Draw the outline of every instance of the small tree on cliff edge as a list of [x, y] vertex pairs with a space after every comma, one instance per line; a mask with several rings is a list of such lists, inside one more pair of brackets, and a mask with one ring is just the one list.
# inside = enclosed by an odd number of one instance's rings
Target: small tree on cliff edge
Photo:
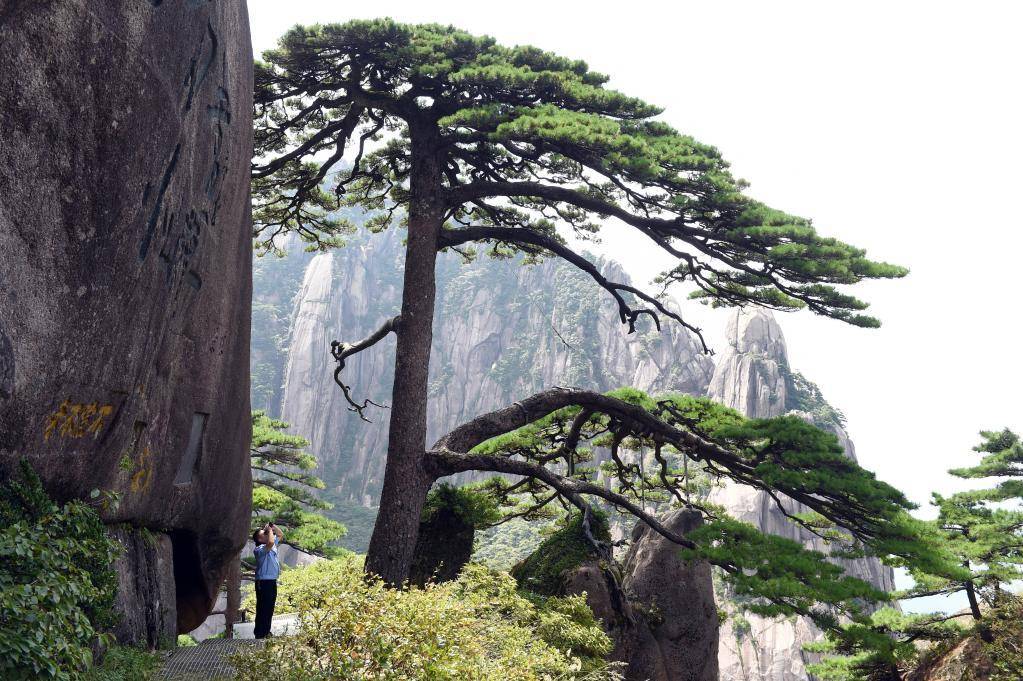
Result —
[[291, 231], [321, 249], [339, 244], [354, 227], [333, 212], [345, 205], [371, 210], [371, 229], [384, 229], [399, 214], [408, 226], [401, 313], [361, 342], [335, 344], [336, 378], [354, 410], [362, 414], [368, 403], [355, 400], [339, 375], [346, 359], [395, 332], [397, 345], [387, 460], [378, 516], [365, 567], [393, 584], [407, 578], [423, 501], [434, 479], [452, 466], [437, 466], [426, 448], [428, 377], [435, 298], [435, 264], [440, 250], [453, 249], [472, 257], [471, 243], [490, 243], [493, 252], [561, 257], [588, 274], [615, 299], [621, 321], [632, 331], [643, 314], [659, 326], [664, 317], [700, 333], [659, 299], [604, 277], [590, 262], [569, 247], [558, 227], [582, 239], [593, 236], [603, 219], [616, 218], [678, 260], [677, 266], [661, 275], [663, 282], [694, 285], [695, 295], [715, 305], [755, 304], [777, 309], [803, 308], [859, 326], [876, 326], [878, 321], [861, 313], [866, 304], [834, 288], [869, 278], [902, 277], [906, 269], [866, 259], [864, 251], [816, 233], [809, 220], [782, 213], [747, 197], [718, 152], [657, 120], [658, 108], [604, 87], [608, 77], [588, 70], [588, 65], [530, 47], [506, 48], [489, 38], [438, 25], [411, 26], [380, 20], [291, 29], [256, 67], [255, 117], [256, 139], [253, 178], [255, 233], [264, 248], [275, 249], [274, 238]]
[[987, 625], [981, 606], [995, 607], [1004, 595], [1010, 592], [1010, 585], [1023, 579], [1023, 511], [1019, 508], [1023, 499], [1023, 441], [1010, 429], [999, 431], [982, 431], [983, 442], [973, 449], [982, 456], [980, 463], [974, 466], [949, 470], [950, 475], [965, 479], [997, 479], [998, 483], [992, 487], [954, 493], [948, 496], [932, 493], [933, 503], [938, 509], [938, 516], [931, 524], [947, 550], [953, 554], [967, 572], [967, 579], [956, 580], [915, 571], [916, 586], [905, 595], [910, 598], [965, 593], [973, 619], [979, 624], [981, 636], [988, 638]]

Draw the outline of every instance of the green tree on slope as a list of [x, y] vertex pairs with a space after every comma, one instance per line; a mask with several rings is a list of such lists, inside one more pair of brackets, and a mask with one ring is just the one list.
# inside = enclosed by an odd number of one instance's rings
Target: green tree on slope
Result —
[[[938, 508], [938, 517], [922, 528], [921, 538], [944, 552], [962, 568], [953, 573], [936, 574], [920, 564], [909, 564], [915, 587], [897, 596], [907, 598], [964, 593], [977, 633], [987, 644], [996, 643], [992, 628], [1007, 629], [1004, 622], [993, 621], [991, 613], [1002, 614], [1020, 609], [1007, 587], [1023, 578], [1023, 483], [1023, 443], [1014, 432], [1006, 429], [1000, 431], [982, 431], [983, 442], [973, 449], [982, 456], [976, 466], [953, 469], [948, 472], [961, 479], [999, 478], [999, 482], [991, 487], [945, 495], [933, 493], [933, 502]], [[915, 615], [882, 608], [867, 621], [853, 623], [834, 633], [831, 641], [816, 647], [819, 651], [835, 653], [810, 671], [823, 679], [842, 681], [868, 679], [872, 681], [897, 681], [917, 657], [916, 641], [954, 641], [968, 632], [957, 621], [960, 615], [927, 614]], [[1015, 644], [1009, 641], [1006, 649], [1013, 649]]]
[[[473, 244], [485, 244], [493, 255], [524, 252], [528, 258], [560, 257], [589, 274], [615, 301], [621, 321], [632, 331], [642, 316], [659, 326], [663, 318], [700, 332], [658, 297], [608, 279], [568, 244], [566, 234], [584, 240], [594, 237], [604, 219], [615, 218], [678, 261], [660, 280], [694, 287], [694, 296], [714, 305], [756, 304], [778, 309], [802, 308], [859, 326], [877, 326], [877, 320], [862, 313], [867, 304], [836, 288], [868, 279], [902, 277], [904, 268], [868, 260], [863, 250], [818, 234], [809, 220], [775, 210], [744, 195], [745, 183], [733, 176], [718, 151], [658, 121], [658, 108], [605, 87], [608, 77], [590, 70], [585, 63], [526, 46], [510, 48], [451, 27], [376, 21], [292, 28], [256, 67], [255, 103], [256, 147], [252, 171], [256, 238], [265, 249], [274, 249], [276, 237], [292, 231], [320, 249], [340, 245], [353, 226], [334, 211], [354, 205], [372, 212], [371, 229], [385, 229], [397, 215], [408, 228], [401, 313], [361, 342], [335, 343], [336, 379], [353, 409], [362, 415], [370, 403], [357, 400], [340, 376], [347, 358], [395, 333], [397, 342], [387, 459], [378, 516], [365, 567], [395, 585], [408, 577], [423, 503], [434, 479], [455, 471], [513, 468], [510, 458], [456, 458], [469, 450], [427, 448], [426, 419], [438, 252], [449, 248], [473, 258]], [[534, 396], [529, 417], [539, 419], [568, 407], [616, 420], [634, 407], [606, 396], [568, 391]], [[706, 445], [681, 422], [657, 425], [659, 414], [647, 412], [645, 428], [672, 428], [674, 442], [696, 454]], [[730, 471], [774, 489], [774, 480], [760, 478], [754, 467], [745, 462]], [[546, 480], [555, 474], [541, 465], [509, 471]], [[830, 508], [836, 520], [843, 514], [838, 501]]]

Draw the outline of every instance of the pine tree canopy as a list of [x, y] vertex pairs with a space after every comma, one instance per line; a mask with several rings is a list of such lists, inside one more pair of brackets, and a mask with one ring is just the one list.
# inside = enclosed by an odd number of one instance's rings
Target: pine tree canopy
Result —
[[[659, 278], [663, 284], [684, 283], [711, 305], [756, 304], [776, 309], [804, 309], [861, 326], [878, 326], [877, 319], [861, 313], [868, 305], [837, 288], [867, 279], [905, 276], [905, 268], [868, 259], [863, 250], [817, 233], [810, 220], [775, 210], [744, 195], [745, 182], [733, 176], [718, 150], [679, 132], [659, 118], [661, 109], [606, 87], [609, 78], [584, 64], [530, 46], [504, 47], [490, 38], [439, 25], [404, 25], [385, 19], [293, 28], [257, 63], [255, 103], [254, 218], [258, 245], [272, 250], [279, 235], [296, 232], [315, 249], [338, 245], [355, 226], [337, 214], [340, 207], [357, 206], [373, 213], [371, 228], [385, 229], [394, 217], [421, 211], [443, 224], [436, 247], [474, 256], [470, 243], [489, 243], [492, 253], [523, 252], [530, 256], [558, 255], [590, 273], [616, 300], [622, 321], [632, 328], [641, 314], [684, 321], [655, 298], [626, 285], [609, 282], [566, 243], [566, 230], [581, 239], [592, 239], [604, 218], [618, 218], [679, 261]], [[634, 310], [633, 295], [648, 307]]]

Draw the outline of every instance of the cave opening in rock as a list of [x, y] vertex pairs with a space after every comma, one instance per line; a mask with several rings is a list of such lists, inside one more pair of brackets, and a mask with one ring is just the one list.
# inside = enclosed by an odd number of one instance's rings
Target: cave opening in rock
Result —
[[202, 570], [197, 537], [193, 532], [185, 530], [172, 530], [168, 533], [171, 540], [175, 589], [178, 633], [187, 633], [200, 625], [209, 612], [210, 598], [206, 588], [206, 580]]

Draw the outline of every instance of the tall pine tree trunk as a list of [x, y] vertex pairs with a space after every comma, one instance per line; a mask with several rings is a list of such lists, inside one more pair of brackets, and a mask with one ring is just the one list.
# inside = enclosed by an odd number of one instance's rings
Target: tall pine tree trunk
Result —
[[440, 170], [436, 158], [437, 138], [435, 130], [412, 128], [412, 164], [408, 226], [401, 318], [397, 331], [396, 357], [390, 417], [387, 457], [379, 510], [369, 547], [365, 566], [366, 572], [378, 575], [391, 585], [399, 585], [409, 577], [421, 513], [427, 492], [434, 479], [423, 467], [426, 444], [428, 383], [436, 289], [435, 270], [438, 237], [443, 218], [442, 187]]

